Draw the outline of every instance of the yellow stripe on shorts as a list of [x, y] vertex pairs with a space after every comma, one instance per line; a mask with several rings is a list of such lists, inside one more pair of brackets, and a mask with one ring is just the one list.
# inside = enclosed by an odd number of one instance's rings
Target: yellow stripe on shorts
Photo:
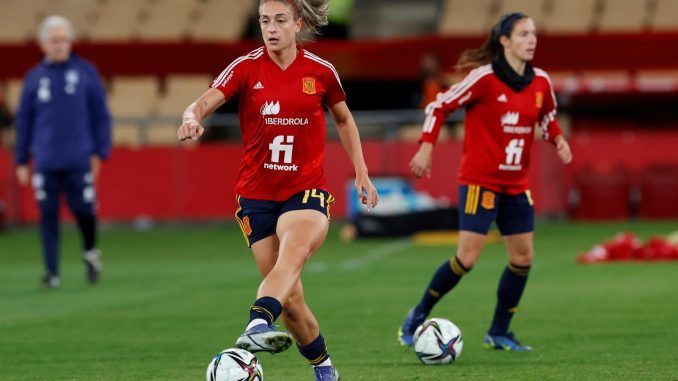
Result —
[[475, 215], [477, 211], [477, 206], [479, 198], [480, 190], [480, 186], [476, 185], [468, 185], [467, 195], [466, 199], [465, 212], [467, 214]]
[[250, 247], [250, 243], [247, 235], [243, 221], [240, 218], [238, 214], [242, 209], [241, 205], [240, 204], [240, 197], [238, 194], [236, 197], [238, 208], [235, 213], [235, 218], [239, 225], [244, 238], [248, 247]]

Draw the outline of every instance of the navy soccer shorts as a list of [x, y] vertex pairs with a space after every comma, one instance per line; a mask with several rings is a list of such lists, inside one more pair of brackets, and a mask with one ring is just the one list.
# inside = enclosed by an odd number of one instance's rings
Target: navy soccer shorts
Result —
[[334, 197], [328, 192], [324, 190], [314, 189], [303, 191], [291, 196], [287, 201], [276, 201], [253, 199], [237, 196], [238, 208], [235, 214], [235, 218], [239, 224], [248, 247], [258, 241], [275, 234], [278, 218], [285, 212], [297, 210], [316, 210], [326, 215], [329, 220], [330, 216], [330, 206], [334, 201]]
[[477, 185], [459, 185], [459, 218], [460, 230], [472, 231], [481, 234], [487, 234], [492, 222], [495, 221], [500, 232], [503, 236], [532, 232], [534, 228], [534, 221], [535, 217], [534, 204], [529, 191], [516, 195], [511, 195], [495, 192]]

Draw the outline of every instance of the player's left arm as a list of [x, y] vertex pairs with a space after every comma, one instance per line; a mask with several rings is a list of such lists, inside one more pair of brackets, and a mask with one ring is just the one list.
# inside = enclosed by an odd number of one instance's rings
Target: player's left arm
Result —
[[96, 69], [92, 66], [86, 66], [85, 68], [90, 78], [88, 90], [88, 103], [91, 127], [93, 131], [94, 145], [94, 151], [90, 160], [90, 170], [95, 179], [98, 178], [102, 160], [109, 158], [111, 147], [111, 115], [106, 100], [106, 92], [100, 77]]
[[329, 109], [343, 146], [352, 162], [356, 173], [355, 187], [359, 198], [362, 203], [367, 205], [368, 210], [377, 205], [379, 199], [377, 191], [368, 176], [368, 170], [363, 155], [359, 133], [354, 119], [344, 100], [333, 105]]
[[182, 141], [189, 139], [196, 140], [202, 135], [205, 130], [201, 123], [208, 116], [212, 114], [215, 110], [226, 102], [224, 94], [219, 89], [211, 88], [204, 93], [194, 102], [189, 105], [184, 112], [182, 118], [182, 124], [178, 130], [178, 140]]
[[573, 157], [569, 144], [564, 136], [563, 132], [559, 126], [556, 117], [557, 107], [557, 103], [550, 79], [544, 71], [544, 75], [548, 83], [548, 89], [543, 96], [542, 108], [541, 108], [539, 125], [542, 131], [544, 139], [552, 142], [555, 146], [559, 157], [563, 163], [568, 164], [572, 161]]

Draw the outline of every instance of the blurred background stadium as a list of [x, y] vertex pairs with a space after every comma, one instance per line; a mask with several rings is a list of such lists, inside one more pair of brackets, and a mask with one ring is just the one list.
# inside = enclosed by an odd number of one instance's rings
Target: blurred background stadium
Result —
[[[406, 175], [407, 163], [415, 149], [423, 116], [417, 109], [442, 86], [453, 81], [453, 66], [461, 50], [479, 45], [500, 14], [520, 9], [533, 17], [539, 29], [539, 46], [534, 64], [550, 72], [560, 102], [559, 118], [577, 155], [574, 164], [564, 169], [546, 144], [537, 144], [532, 171], [533, 192], [541, 215], [587, 219], [678, 218], [678, 155], [673, 147], [678, 146], [678, 0], [477, 0], [418, 1], [332, 0], [332, 23], [317, 42], [307, 42], [305, 47], [334, 63], [340, 72], [363, 137], [369, 167], [372, 175]], [[124, 222], [140, 218], [159, 220], [221, 219], [232, 214], [235, 204], [230, 198], [240, 147], [234, 101], [208, 122], [213, 127], [199, 147], [179, 147], [174, 138], [178, 119], [185, 108], [231, 60], [259, 45], [256, 0], [1, 0], [0, 5], [0, 92], [7, 111], [15, 112], [23, 75], [41, 56], [34, 40], [38, 22], [48, 14], [62, 14], [73, 21], [79, 37], [74, 51], [96, 64], [107, 83], [114, 123], [115, 150], [100, 182], [101, 217], [108, 221]], [[5, 126], [0, 154], [0, 195], [5, 223], [34, 222], [37, 215], [30, 189], [18, 189], [11, 175], [12, 127]], [[415, 182], [415, 188], [456, 201], [456, 178], [452, 170], [459, 164], [462, 115], [454, 116], [445, 132], [433, 166], [440, 170], [432, 179]], [[345, 183], [352, 174], [348, 160], [329, 160], [327, 170], [331, 188], [339, 201], [334, 212], [336, 216], [346, 215]], [[329, 157], [343, 157], [333, 129], [329, 127]], [[200, 162], [199, 172], [188, 164]], [[163, 186], [146, 187], [149, 181]]]
[[[12, 380], [33, 375], [67, 380], [77, 373], [88, 379], [197, 379], [210, 356], [241, 329], [240, 324], [259, 278], [231, 218], [236, 207], [233, 189], [241, 150], [235, 102], [230, 102], [209, 119], [210, 130], [199, 143], [177, 144], [175, 135], [182, 112], [234, 58], [259, 46], [256, 0], [0, 0], [0, 228], [10, 228], [0, 235], [1, 287], [0, 326], [5, 349], [0, 357], [0, 380]], [[575, 255], [621, 230], [634, 230], [641, 238], [669, 234], [678, 227], [678, 0], [331, 0], [331, 22], [320, 37], [303, 45], [338, 68], [361, 133], [370, 176], [408, 178], [408, 163], [415, 151], [423, 119], [422, 104], [455, 80], [453, 66], [462, 50], [480, 45], [500, 14], [521, 10], [534, 18], [540, 36], [534, 64], [550, 73], [559, 101], [559, 121], [571, 144], [575, 161], [564, 168], [549, 145], [537, 142], [532, 155], [531, 183], [539, 217], [545, 222], [536, 242], [538, 270], [524, 302], [532, 317], [517, 324], [537, 331], [526, 334], [537, 348], [551, 345], [550, 362], [533, 357], [514, 379], [676, 379], [675, 357], [671, 361], [678, 309], [666, 300], [675, 300], [676, 265], [597, 268], [582, 271], [574, 266]], [[39, 254], [37, 233], [17, 227], [34, 225], [39, 215], [31, 189], [17, 185], [12, 162], [14, 131], [12, 124], [25, 72], [41, 58], [34, 34], [41, 19], [53, 13], [70, 18], [77, 32], [75, 52], [96, 65], [105, 80], [114, 121], [114, 151], [103, 167], [98, 187], [100, 216], [105, 226], [101, 240], [108, 268], [97, 292], [80, 285], [75, 230], [68, 230], [64, 245], [65, 291], [58, 299], [47, 300], [25, 290], [37, 286]], [[424, 376], [413, 355], [396, 348], [395, 331], [407, 307], [427, 281], [432, 265], [453, 253], [449, 247], [418, 248], [415, 253], [430, 256], [422, 263], [407, 242], [383, 240], [339, 244], [335, 227], [318, 260], [304, 276], [311, 302], [320, 307], [320, 316], [350, 379], [389, 380], [435, 379], [449, 370], [429, 368]], [[463, 312], [444, 305], [437, 312], [450, 313], [472, 341], [481, 336], [493, 302], [494, 282], [505, 260], [492, 254], [485, 270], [478, 269], [455, 301], [467, 306]], [[457, 198], [456, 170], [461, 156], [463, 114], [450, 117], [434, 155], [432, 179], [410, 180], [415, 190], [455, 203]], [[337, 203], [331, 213], [339, 222], [346, 219], [351, 208], [347, 185], [354, 172], [331, 126], [328, 130], [326, 174]], [[469, 378], [494, 379], [490, 370], [515, 371], [510, 361], [481, 354], [470, 341], [460, 365]], [[278, 366], [278, 379], [302, 380], [302, 360], [287, 364], [286, 358], [265, 359], [264, 368]], [[52, 373], [36, 368], [25, 374], [25, 361], [35, 361], [36, 348], [52, 348], [62, 343], [66, 352], [52, 351]], [[144, 235], [126, 225], [148, 227], [157, 222], [182, 222]], [[222, 305], [215, 310], [214, 290], [227, 288]], [[360, 345], [339, 333], [350, 330], [363, 340]], [[355, 310], [335, 312], [335, 305], [357, 304]], [[90, 345], [111, 350], [105, 357], [92, 352]], [[202, 228], [202, 222], [219, 222], [218, 228]], [[372, 309], [371, 300], [384, 301], [380, 309]], [[567, 333], [552, 330], [554, 325], [567, 328]]]

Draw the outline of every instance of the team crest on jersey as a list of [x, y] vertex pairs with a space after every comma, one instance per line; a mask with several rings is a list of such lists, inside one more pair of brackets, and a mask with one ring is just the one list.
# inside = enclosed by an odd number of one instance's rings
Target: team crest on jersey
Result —
[[311, 77], [303, 77], [302, 80], [302, 91], [307, 94], [311, 95], [316, 94], [315, 79]]
[[252, 229], [250, 225], [250, 221], [248, 216], [245, 216], [243, 219], [242, 224], [243, 222], [243, 230], [246, 235], [249, 236], [251, 235], [253, 230]]
[[489, 191], [484, 191], [483, 194], [481, 203], [482, 207], [489, 210], [494, 208], [495, 204], [495, 194]]
[[536, 108], [542, 108], [543, 102], [543, 93], [541, 92], [536, 92], [535, 95], [535, 104]]

